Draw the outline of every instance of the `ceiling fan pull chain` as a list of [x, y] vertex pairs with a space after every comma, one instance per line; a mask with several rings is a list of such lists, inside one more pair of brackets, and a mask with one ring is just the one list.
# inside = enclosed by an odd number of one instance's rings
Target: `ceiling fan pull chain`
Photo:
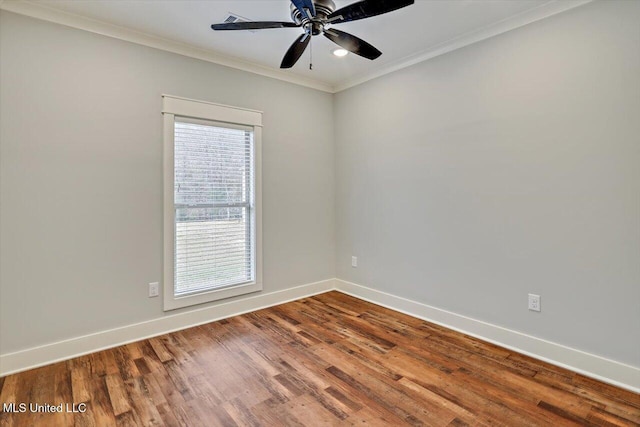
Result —
[[310, 60], [309, 69], [312, 70], [313, 70], [313, 66], [312, 61], [313, 60], [312, 53], [312, 43], [313, 45], [312, 39], [309, 44]]

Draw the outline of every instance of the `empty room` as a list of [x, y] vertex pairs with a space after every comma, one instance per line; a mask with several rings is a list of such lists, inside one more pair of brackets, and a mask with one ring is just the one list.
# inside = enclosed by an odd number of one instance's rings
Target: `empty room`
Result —
[[640, 426], [640, 0], [0, 0], [0, 426]]

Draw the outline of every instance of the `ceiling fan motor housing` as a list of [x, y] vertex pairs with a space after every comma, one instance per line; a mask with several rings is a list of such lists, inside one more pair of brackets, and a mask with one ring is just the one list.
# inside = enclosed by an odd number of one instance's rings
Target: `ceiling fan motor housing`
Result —
[[[316, 15], [311, 21], [305, 17], [303, 17], [301, 12], [297, 9], [293, 3], [291, 5], [291, 16], [293, 21], [306, 27], [305, 24], [311, 22], [322, 24], [326, 20], [328, 15], [332, 13], [336, 8], [335, 3], [331, 0], [314, 0], [314, 4], [316, 11]], [[323, 25], [319, 25], [319, 32], [316, 33], [314, 28], [312, 34], [315, 35], [320, 34]]]

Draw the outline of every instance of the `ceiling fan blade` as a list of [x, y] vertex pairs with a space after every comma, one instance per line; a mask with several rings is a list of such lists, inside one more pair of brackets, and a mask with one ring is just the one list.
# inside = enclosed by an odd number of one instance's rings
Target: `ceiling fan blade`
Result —
[[414, 4], [414, 0], [362, 0], [339, 9], [327, 16], [329, 23], [336, 24], [358, 20], [386, 13]]
[[361, 39], [355, 36], [345, 32], [331, 28], [324, 31], [325, 37], [347, 50], [353, 53], [368, 59], [373, 60], [379, 57], [382, 53], [372, 45]]
[[[295, 7], [299, 10], [303, 17], [311, 18], [315, 17], [316, 13], [314, 4], [312, 0], [291, 0]], [[306, 10], [310, 11], [308, 14]]]
[[280, 68], [292, 68], [304, 52], [309, 43], [311, 39], [311, 36], [305, 33], [300, 36], [296, 40], [291, 46], [285, 55], [282, 61]]
[[214, 30], [251, 30], [266, 29], [279, 28], [300, 27], [300, 25], [292, 22], [259, 21], [261, 22], [242, 22], [228, 23], [214, 24], [210, 26]]

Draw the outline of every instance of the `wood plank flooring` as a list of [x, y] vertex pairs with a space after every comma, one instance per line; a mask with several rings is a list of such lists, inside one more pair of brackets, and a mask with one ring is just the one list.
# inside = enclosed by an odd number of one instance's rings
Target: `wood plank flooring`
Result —
[[466, 425], [549, 426], [621, 426], [640, 425], [640, 396], [429, 323], [335, 292], [328, 293], [73, 359], [0, 379], [0, 403], [86, 404], [87, 412], [39, 413], [0, 413], [0, 426], [108, 426], [112, 425], [187, 426], [329, 426], [352, 425], [391, 426], [462, 426]]

